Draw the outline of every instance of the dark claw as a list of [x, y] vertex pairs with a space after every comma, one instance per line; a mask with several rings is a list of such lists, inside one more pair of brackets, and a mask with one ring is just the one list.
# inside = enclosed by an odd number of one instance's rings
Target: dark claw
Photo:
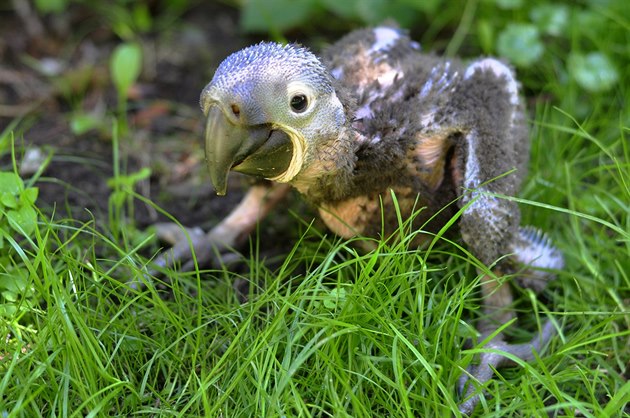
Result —
[[[511, 366], [515, 365], [513, 361], [507, 357], [496, 352], [487, 352], [480, 355], [478, 365], [472, 365], [460, 376], [458, 384], [459, 393], [465, 400], [459, 405], [459, 409], [462, 414], [467, 416], [471, 415], [480, 399], [480, 394], [476, 392], [478, 387], [482, 386], [493, 377], [494, 369], [506, 366]], [[555, 334], [556, 329], [549, 319], [544, 325], [541, 331], [528, 343], [511, 345], [501, 341], [491, 341], [486, 346], [487, 348], [511, 354], [519, 358], [524, 361], [530, 361], [534, 359], [534, 351], [539, 352], [550, 340]]]
[[184, 272], [194, 270], [194, 266], [193, 251], [195, 256], [196, 261], [199, 266], [206, 266], [214, 264], [218, 261], [217, 255], [219, 250], [213, 242], [202, 231], [193, 230], [189, 232], [190, 242], [186, 237], [179, 241], [171, 248], [165, 251], [154, 261], [154, 265], [159, 268], [171, 267], [177, 263], [182, 263]]
[[[156, 224], [157, 235], [159, 239], [174, 244], [171, 248], [163, 251], [152, 263], [151, 268], [145, 276], [146, 281], [151, 281], [153, 277], [159, 277], [163, 275], [163, 269], [171, 268], [177, 264], [181, 264], [181, 271], [187, 272], [195, 270], [195, 263], [201, 268], [210, 266], [215, 267], [234, 264], [240, 259], [239, 254], [228, 252], [228, 248], [205, 233], [199, 228], [188, 228], [184, 231], [179, 225], [168, 223]], [[134, 281], [127, 284], [133, 289], [141, 289], [145, 288], [145, 283], [140, 281]], [[193, 259], [193, 252], [196, 257]]]

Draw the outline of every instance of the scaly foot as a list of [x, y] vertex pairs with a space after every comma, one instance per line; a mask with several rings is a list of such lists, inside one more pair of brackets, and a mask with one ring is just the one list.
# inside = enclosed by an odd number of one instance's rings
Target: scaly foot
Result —
[[504, 354], [509, 354], [518, 358], [526, 362], [534, 359], [534, 351], [539, 352], [549, 341], [555, 335], [555, 327], [551, 321], [547, 321], [540, 332], [528, 343], [520, 344], [509, 344], [503, 341], [501, 335], [496, 337], [483, 347], [494, 351], [490, 352], [484, 352], [479, 357], [479, 364], [470, 366], [461, 376], [458, 383], [459, 392], [465, 400], [459, 406], [460, 412], [465, 415], [471, 415], [480, 399], [479, 388], [492, 378], [496, 368], [515, 365], [514, 361]]

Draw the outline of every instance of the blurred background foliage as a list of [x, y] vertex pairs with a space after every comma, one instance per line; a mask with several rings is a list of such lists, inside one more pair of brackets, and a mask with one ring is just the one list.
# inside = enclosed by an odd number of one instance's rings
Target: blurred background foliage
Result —
[[437, 0], [352, 0], [345, 1], [326, 0], [247, 0], [240, 3], [242, 9], [241, 26], [246, 32], [267, 31], [276, 34], [307, 25], [314, 20], [325, 19], [331, 14], [345, 21], [363, 25], [381, 24], [384, 19], [392, 19], [404, 27], [418, 33], [421, 39], [433, 39], [443, 32], [455, 34], [444, 47], [446, 55], [460, 54], [464, 44], [472, 50], [463, 52], [497, 55], [506, 59], [517, 67], [528, 68], [549, 60], [556, 60], [564, 51], [571, 50], [568, 58], [559, 69], [563, 78], [573, 80], [588, 91], [604, 91], [610, 89], [618, 80], [619, 76], [616, 63], [605, 51], [607, 46], [600, 44], [604, 34], [608, 29], [608, 19], [623, 15], [628, 6], [624, 0], [590, 0], [578, 2], [507, 0], [480, 0], [460, 1], [462, 7], [452, 7], [452, 2]]
[[[247, 34], [267, 34], [273, 39], [281, 41], [292, 40], [305, 36], [315, 39], [323, 38], [330, 40], [358, 26], [379, 24], [389, 20], [411, 30], [416, 38], [429, 41], [431, 47], [450, 55], [484, 54], [501, 56], [517, 67], [552, 66], [564, 83], [574, 82], [589, 92], [607, 91], [619, 81], [619, 68], [622, 63], [615, 55], [614, 49], [608, 48], [606, 35], [610, 18], [627, 27], [627, 0], [536, 1], [514, 0], [458, 0], [459, 7], [453, 7], [453, 2], [441, 0], [225, 0], [224, 3], [240, 10], [240, 29]], [[59, 14], [75, 3], [92, 9], [107, 26], [122, 39], [129, 41], [140, 35], [162, 30], [172, 24], [187, 11], [200, 4], [197, 0], [138, 1], [126, 0], [103, 1], [81, 0], [34, 0], [40, 14]]]

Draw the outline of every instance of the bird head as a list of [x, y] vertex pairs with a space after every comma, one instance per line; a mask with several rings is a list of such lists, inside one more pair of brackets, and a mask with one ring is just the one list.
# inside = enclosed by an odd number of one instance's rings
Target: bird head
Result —
[[227, 189], [227, 178], [230, 170], [285, 183], [290, 182], [313, 160], [318, 142], [336, 137], [344, 125], [346, 119], [343, 107], [334, 90], [330, 74], [316, 56], [303, 47], [273, 43], [261, 43], [246, 48], [231, 55], [220, 64], [212, 80], [203, 90], [200, 100], [201, 108], [206, 116], [205, 147], [206, 158], [213, 185], [219, 195], [225, 194]]

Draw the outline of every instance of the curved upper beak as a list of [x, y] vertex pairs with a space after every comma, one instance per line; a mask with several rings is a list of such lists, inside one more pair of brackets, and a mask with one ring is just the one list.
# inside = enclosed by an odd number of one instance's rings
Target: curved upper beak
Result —
[[212, 183], [218, 195], [225, 195], [227, 190], [227, 180], [230, 169], [248, 174], [266, 178], [271, 178], [281, 174], [288, 169], [292, 156], [293, 147], [290, 139], [284, 131], [272, 129], [270, 124], [266, 124], [250, 126], [233, 122], [226, 117], [218, 105], [214, 105], [209, 108], [206, 122], [205, 139], [205, 155]]

